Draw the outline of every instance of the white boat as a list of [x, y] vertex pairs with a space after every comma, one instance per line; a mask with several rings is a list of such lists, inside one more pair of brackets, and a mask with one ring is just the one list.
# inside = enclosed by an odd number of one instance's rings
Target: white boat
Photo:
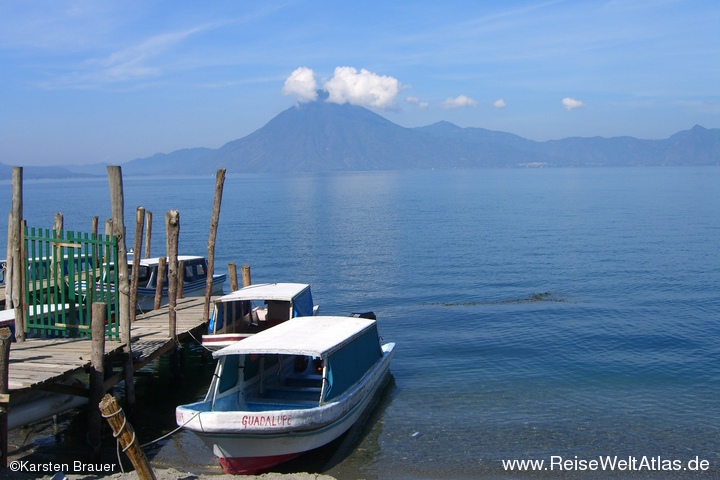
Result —
[[196, 433], [219, 459], [226, 474], [252, 474], [260, 472], [333, 441], [349, 429], [374, 401], [389, 377], [390, 362], [394, 353], [395, 343], [381, 345], [375, 320], [355, 317], [318, 316], [294, 318], [213, 353], [219, 362], [204, 401], [176, 407], [176, 424]]
[[[138, 271], [138, 285], [136, 310], [143, 312], [150, 311], [154, 309], [159, 267], [159, 257], [140, 260]], [[177, 260], [184, 262], [184, 277], [182, 289], [182, 298], [205, 296], [207, 270], [207, 260], [201, 256], [180, 255]], [[227, 274], [213, 274], [211, 295], [215, 296], [223, 294], [223, 287]], [[115, 289], [113, 282], [115, 274], [113, 266], [109, 273], [111, 279], [103, 278], [99, 280], [98, 285], [102, 283], [114, 295]], [[168, 301], [168, 280], [166, 267], [162, 292], [161, 305], [166, 305]], [[86, 282], [77, 282], [76, 289], [84, 294], [86, 290]], [[128, 276], [132, 273], [132, 260], [128, 260]]]
[[[153, 310], [158, 276], [159, 257], [158, 258], [141, 259], [138, 275], [137, 310], [144, 311]], [[205, 295], [207, 273], [207, 260], [201, 256], [178, 256], [178, 262], [184, 262], [184, 280], [182, 288], [183, 297], [196, 297]], [[211, 295], [223, 295], [223, 285], [226, 279], [226, 274], [213, 274]], [[161, 306], [167, 304], [168, 300], [167, 273], [166, 271], [162, 294]]]
[[214, 306], [208, 325], [208, 334], [202, 336], [202, 345], [213, 350], [227, 346], [248, 336], [276, 325], [292, 318], [317, 315], [320, 306], [314, 305], [310, 285], [299, 283], [275, 283], [250, 285], [215, 299]]

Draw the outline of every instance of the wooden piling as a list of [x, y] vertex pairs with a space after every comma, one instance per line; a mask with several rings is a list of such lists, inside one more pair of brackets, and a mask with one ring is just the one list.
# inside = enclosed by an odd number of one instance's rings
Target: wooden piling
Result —
[[[98, 216], [93, 216], [91, 223], [91, 233], [93, 241], [98, 239], [98, 228], [99, 220]], [[93, 248], [93, 268], [95, 269], [99, 268], [100, 262], [100, 255], [99, 248], [96, 244]]]
[[146, 258], [151, 258], [151, 243], [152, 221], [152, 211], [146, 211], [146, 217], [145, 248], [145, 252]]
[[235, 262], [228, 262], [228, 272], [230, 283], [230, 288], [231, 292], [238, 290], [238, 281], [237, 268]]
[[117, 438], [120, 445], [134, 466], [139, 479], [144, 480], [156, 480], [155, 474], [150, 465], [145, 455], [140, 447], [140, 443], [137, 439], [133, 427], [127, 420], [122, 410], [117, 403], [116, 399], [111, 395], [107, 394], [103, 398], [99, 405], [103, 417], [106, 418], [113, 431], [113, 435]]
[[11, 210], [8, 214], [7, 242], [6, 253], [6, 261], [5, 282], [6, 286], [5, 291], [5, 309], [12, 309], [12, 273], [13, 231], [13, 213]]
[[211, 217], [210, 232], [208, 242], [208, 263], [206, 284], [205, 297], [205, 306], [203, 314], [203, 321], [207, 322], [209, 318], [209, 312], [214, 271], [215, 246], [221, 206], [222, 200], [223, 187], [225, 178], [226, 169], [218, 169], [216, 175], [216, 182], [213, 209]]
[[167, 261], [166, 257], [159, 257], [158, 262], [158, 272], [157, 279], [155, 296], [154, 301], [154, 305], [153, 309], [156, 310], [160, 308], [162, 300], [162, 295], [163, 287], [165, 282], [165, 278], [167, 266]]
[[[23, 167], [13, 167], [12, 174], [12, 276], [9, 280], [12, 284], [12, 304], [15, 311], [15, 335], [17, 343], [25, 341], [26, 311], [24, 307], [23, 262], [23, 248], [22, 244], [23, 240], [22, 222], [23, 214]], [[10, 258], [6, 259], [9, 263]]]
[[177, 334], [176, 329], [176, 313], [175, 309], [177, 302], [177, 281], [178, 277], [177, 273], [178, 263], [178, 248], [180, 225], [179, 211], [175, 210], [170, 210], [166, 215], [167, 247], [168, 283], [168, 305], [169, 337], [175, 339]]
[[9, 393], [8, 395], [9, 383], [9, 359], [12, 336], [10, 328], [3, 326], [0, 330], [0, 468], [4, 469], [7, 468], [8, 434]]
[[119, 320], [121, 335], [121, 340], [129, 350], [131, 341], [130, 334], [129, 293], [130, 288], [128, 275], [127, 254], [125, 235], [124, 212], [124, 201], [122, 171], [120, 166], [107, 166], [108, 177], [110, 190], [113, 224], [113, 235], [117, 236], [118, 244], [118, 256], [116, 264], [118, 273], [118, 281], [119, 285], [116, 285], [116, 291], [118, 295], [119, 305]]
[[116, 285], [116, 292], [118, 296], [119, 312], [118, 312], [121, 340], [125, 347], [124, 360], [124, 381], [126, 398], [129, 409], [133, 406], [135, 401], [134, 380], [133, 376], [132, 359], [130, 305], [130, 284], [129, 280], [126, 241], [126, 230], [124, 220], [124, 200], [122, 171], [120, 166], [107, 166], [112, 212], [112, 234], [117, 237], [117, 245], [118, 249], [116, 263], [119, 285]]
[[54, 215], [54, 222], [53, 229], [57, 234], [59, 238], [60, 236], [60, 232], [63, 231], [64, 227], [64, 217], [62, 212], [56, 212]]
[[246, 265], [241, 266], [242, 279], [243, 287], [246, 287], [251, 285], [251, 280], [250, 265]]
[[104, 373], [105, 339], [106, 303], [100, 302], [94, 302], [92, 306], [91, 328], [92, 336], [91, 365], [89, 377], [89, 403], [90, 407], [88, 415], [89, 426], [88, 429], [88, 438], [91, 450], [91, 456], [95, 462], [100, 456], [101, 434], [102, 423], [99, 409], [97, 407], [105, 394], [104, 387]]
[[137, 302], [138, 281], [142, 248], [142, 241], [143, 229], [145, 218], [145, 211], [144, 207], [140, 206], [136, 208], [136, 219], [133, 252], [133, 260], [131, 272], [129, 305], [130, 321], [130, 325], [134, 324], [136, 318]]

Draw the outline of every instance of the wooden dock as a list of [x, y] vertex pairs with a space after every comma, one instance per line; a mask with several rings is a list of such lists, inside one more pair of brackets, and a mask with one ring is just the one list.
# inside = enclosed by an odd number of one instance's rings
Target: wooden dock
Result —
[[[10, 351], [9, 376], [9, 392], [11, 400], [37, 390], [73, 393], [62, 382], [73, 375], [87, 372], [91, 364], [92, 341], [88, 339], [69, 338], [61, 339], [38, 339], [28, 338], [24, 342], [12, 343]], [[171, 352], [175, 347], [175, 342], [169, 334], [168, 306], [138, 316], [131, 328], [133, 359], [133, 369], [136, 371], [162, 355]], [[179, 299], [176, 307], [177, 333], [178, 341], [188, 341], [202, 333], [204, 298], [200, 297]], [[111, 361], [123, 353], [123, 344], [116, 341], [105, 341], [105, 355], [107, 360]], [[123, 380], [123, 374], [119, 373], [106, 378], [105, 385], [106, 390]]]

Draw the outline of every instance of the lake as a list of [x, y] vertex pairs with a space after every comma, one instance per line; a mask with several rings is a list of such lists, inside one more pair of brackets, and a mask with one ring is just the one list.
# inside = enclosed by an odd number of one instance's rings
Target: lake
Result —
[[[397, 344], [391, 383], [365, 425], [329, 449], [283, 468], [322, 471], [340, 479], [595, 478], [712, 478], [720, 475], [720, 254], [720, 167], [675, 168], [519, 169], [351, 173], [319, 175], [241, 175], [226, 178], [216, 251], [216, 271], [226, 271], [228, 262], [251, 265], [253, 283], [289, 281], [310, 283], [322, 315], [372, 310], [377, 314], [381, 336]], [[134, 207], [141, 205], [154, 213], [153, 255], [164, 249], [164, 214], [172, 208], [180, 211], [180, 253], [206, 254], [215, 179], [210, 178], [124, 179], [128, 247], [132, 245]], [[24, 188], [24, 214], [29, 226], [51, 228], [55, 211], [64, 212], [66, 230], [90, 231], [91, 217], [110, 218], [108, 180], [26, 181]], [[173, 404], [203, 395], [212, 368], [200, 365], [198, 348], [188, 346], [188, 360], [198, 364], [189, 377], [176, 385], [148, 382], [146, 398], [166, 397], [144, 417], [150, 428], [136, 427], [148, 440], [174, 428]], [[217, 471], [216, 462], [189, 432], [175, 435], [151, 454], [154, 463], [191, 471]], [[71, 425], [65, 435], [36, 435], [42, 451], [60, 451], [74, 434]], [[543, 460], [539, 471], [526, 471], [504, 460]], [[0, 183], [0, 197], [7, 212], [10, 208], [10, 186]], [[616, 457], [628, 463], [603, 470], [594, 464]], [[0, 238], [7, 239], [7, 224], [0, 224]]]

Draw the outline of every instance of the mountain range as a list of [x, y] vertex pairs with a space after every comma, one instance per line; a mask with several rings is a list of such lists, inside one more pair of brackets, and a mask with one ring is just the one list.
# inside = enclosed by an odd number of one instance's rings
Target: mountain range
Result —
[[[629, 137], [576, 137], [540, 142], [529, 140], [513, 134], [479, 128], [462, 128], [447, 122], [439, 122], [425, 127], [409, 128], [402, 127], [363, 107], [317, 101], [292, 107], [279, 114], [258, 130], [242, 138], [231, 141], [217, 149], [201, 148], [185, 149], [132, 160], [122, 164], [123, 174], [129, 176], [213, 174], [218, 168], [226, 168], [228, 173], [287, 172], [313, 172], [468, 168], [646, 166], [720, 165], [720, 129], [707, 129], [698, 125], [662, 140], [646, 140]], [[24, 178], [51, 178], [106, 175], [105, 163], [92, 165], [24, 168]], [[11, 167], [0, 163], [0, 179], [10, 178]]]

